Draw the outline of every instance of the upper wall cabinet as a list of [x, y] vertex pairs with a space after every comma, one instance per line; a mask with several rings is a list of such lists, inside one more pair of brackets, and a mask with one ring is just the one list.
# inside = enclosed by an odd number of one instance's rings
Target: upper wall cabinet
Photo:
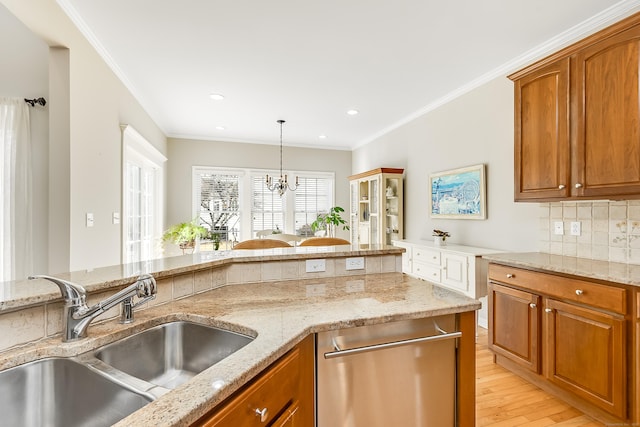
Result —
[[572, 199], [617, 199], [640, 198], [640, 97], [638, 83], [640, 76], [640, 15], [635, 15], [510, 76], [515, 85], [515, 168], [515, 201], [538, 201]]

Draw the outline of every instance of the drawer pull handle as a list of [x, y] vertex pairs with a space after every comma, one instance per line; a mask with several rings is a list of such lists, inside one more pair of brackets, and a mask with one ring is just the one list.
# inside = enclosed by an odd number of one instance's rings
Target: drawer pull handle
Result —
[[435, 256], [433, 256], [432, 259], [435, 260], [438, 258]]
[[567, 187], [563, 184], [561, 184], [557, 187], [561, 190], [562, 190], [566, 188]]
[[536, 308], [537, 306], [535, 303], [531, 303], [529, 304], [530, 308]]
[[505, 276], [510, 279], [515, 277], [515, 275], [510, 273]]
[[576, 189], [582, 188], [582, 184], [580, 183], [576, 183], [575, 186]]
[[579, 296], [583, 294], [583, 290], [579, 289], [578, 288], [575, 292], [576, 295]]
[[553, 310], [550, 308], [545, 308], [545, 312], [547, 313], [551, 313]]
[[268, 418], [268, 407], [267, 409], [266, 407], [261, 410], [259, 409], [255, 409], [255, 412], [256, 416], [259, 416], [261, 422], [265, 422]]

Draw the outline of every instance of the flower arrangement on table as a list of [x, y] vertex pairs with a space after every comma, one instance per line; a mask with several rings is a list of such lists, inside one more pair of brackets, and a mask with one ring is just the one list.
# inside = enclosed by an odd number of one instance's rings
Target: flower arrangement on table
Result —
[[434, 229], [432, 235], [435, 237], [441, 238], [439, 239], [444, 242], [446, 239], [446, 238], [450, 237], [450, 233], [448, 232], [436, 229]]

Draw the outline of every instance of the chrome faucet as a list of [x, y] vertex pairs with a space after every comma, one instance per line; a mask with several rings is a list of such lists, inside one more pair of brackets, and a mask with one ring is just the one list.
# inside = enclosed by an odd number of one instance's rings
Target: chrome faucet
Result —
[[[63, 342], [71, 341], [86, 337], [89, 324], [98, 316], [118, 304], [123, 303], [121, 323], [129, 323], [133, 321], [133, 309], [139, 305], [154, 298], [157, 293], [157, 286], [154, 278], [150, 275], [139, 276], [136, 282], [106, 299], [89, 308], [86, 303], [86, 290], [81, 285], [47, 275], [33, 275], [28, 279], [45, 279], [54, 283], [58, 286], [65, 301], [64, 314], [64, 331]], [[142, 299], [135, 304], [132, 303], [135, 296]]]

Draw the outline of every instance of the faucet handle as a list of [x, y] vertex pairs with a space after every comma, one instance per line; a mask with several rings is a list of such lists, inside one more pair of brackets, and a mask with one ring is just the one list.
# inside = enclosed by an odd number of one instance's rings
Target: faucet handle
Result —
[[137, 285], [137, 296], [140, 298], [154, 298], [157, 293], [157, 284], [153, 276], [148, 274], [138, 276]]
[[51, 281], [58, 286], [63, 297], [68, 304], [75, 305], [81, 305], [85, 304], [86, 296], [86, 291], [83, 286], [61, 279], [52, 276], [44, 275], [33, 275], [28, 277], [29, 280], [38, 279], [43, 279]]

